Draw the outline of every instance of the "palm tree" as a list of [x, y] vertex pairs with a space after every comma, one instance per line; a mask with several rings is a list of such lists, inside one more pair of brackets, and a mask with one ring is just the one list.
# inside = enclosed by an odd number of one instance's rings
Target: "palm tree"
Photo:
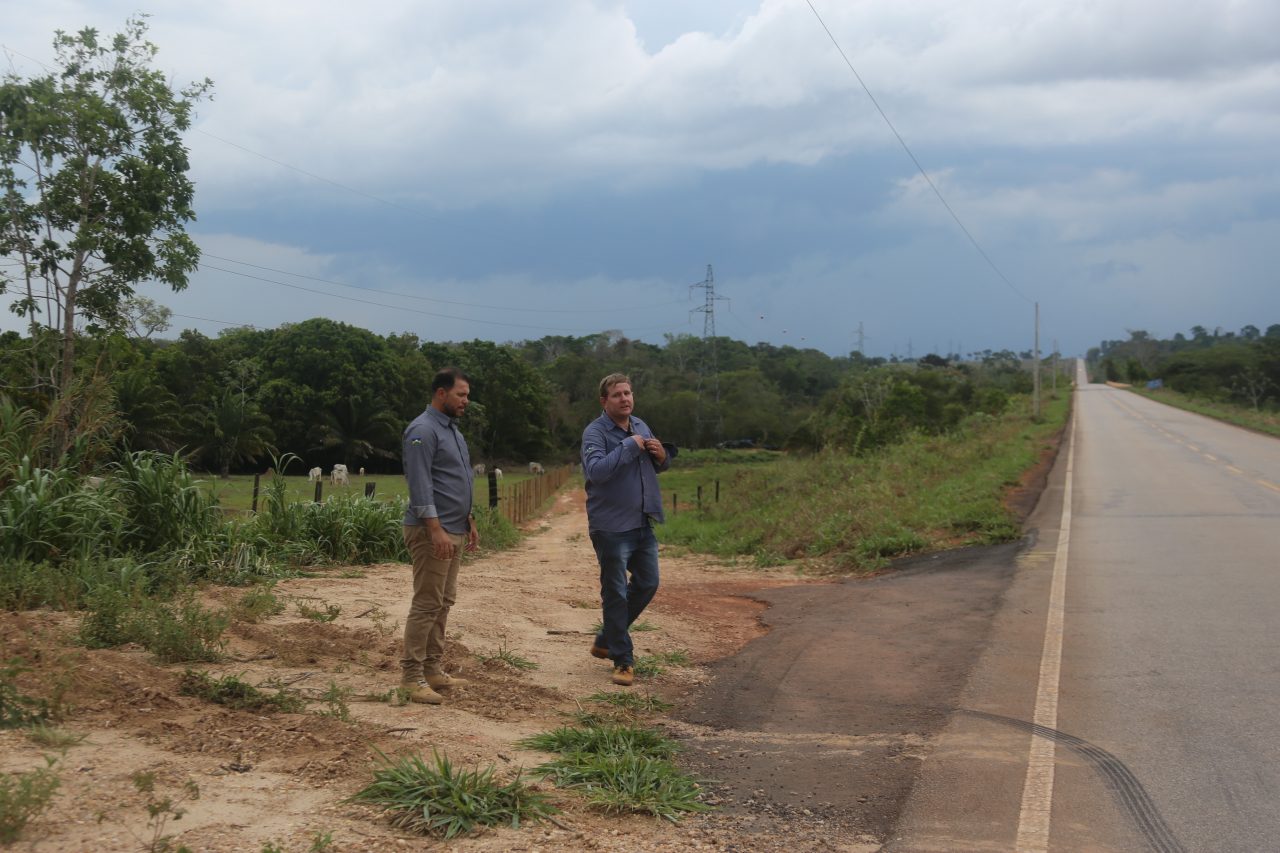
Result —
[[386, 409], [378, 410], [359, 396], [353, 396], [335, 403], [323, 414], [323, 421], [318, 430], [318, 445], [314, 450], [330, 450], [338, 448], [344, 463], [357, 464], [373, 457], [395, 458], [395, 451], [386, 449], [394, 446], [401, 428], [394, 414]]
[[269, 420], [246, 395], [233, 389], [227, 389], [208, 411], [204, 421], [204, 426], [208, 434], [207, 447], [213, 452], [221, 479], [228, 479], [230, 466], [239, 462], [252, 460], [267, 453], [274, 453], [274, 435], [269, 425]]
[[126, 440], [131, 448], [136, 450], [149, 449], [171, 453], [178, 448], [178, 437], [182, 429], [181, 409], [175, 396], [159, 384], [144, 370], [129, 370], [118, 375], [115, 382], [116, 408], [125, 425]]

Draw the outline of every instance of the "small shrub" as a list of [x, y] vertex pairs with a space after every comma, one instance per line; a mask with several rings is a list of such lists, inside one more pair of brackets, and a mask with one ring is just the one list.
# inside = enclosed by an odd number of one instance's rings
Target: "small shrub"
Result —
[[319, 700], [325, 704], [325, 709], [318, 712], [321, 716], [330, 716], [345, 722], [350, 722], [351, 716], [349, 706], [347, 701], [351, 694], [351, 689], [338, 686], [335, 681], [330, 681], [329, 685], [325, 692], [320, 695]]
[[88, 609], [82, 620], [79, 633], [80, 642], [91, 648], [105, 648], [135, 642], [150, 650], [162, 663], [220, 660], [223, 643], [221, 637], [230, 621], [225, 613], [206, 610], [191, 593], [176, 603], [169, 604], [103, 585], [92, 592], [88, 600]]
[[228, 675], [216, 680], [205, 672], [187, 669], [180, 680], [179, 692], [184, 695], [193, 696], [232, 708], [256, 711], [276, 711], [288, 713], [301, 712], [305, 707], [305, 701], [297, 695], [280, 690], [273, 694], [269, 694], [241, 680], [236, 675]]
[[351, 797], [349, 801], [365, 803], [379, 807], [388, 814], [393, 825], [409, 831], [450, 839], [473, 832], [479, 827], [505, 825], [518, 829], [522, 821], [539, 821], [558, 813], [546, 797], [525, 785], [519, 776], [504, 784], [496, 781], [494, 765], [470, 770], [456, 769], [446, 757], [433, 752], [433, 764], [427, 764], [418, 754], [393, 759], [378, 751], [383, 766], [374, 770], [374, 782]]
[[13, 658], [0, 669], [0, 729], [18, 728], [42, 723], [49, 717], [50, 713], [47, 701], [25, 695], [18, 690], [15, 679], [22, 673], [30, 670], [20, 658]]
[[273, 592], [274, 582], [256, 586], [243, 594], [232, 608], [231, 615], [238, 621], [253, 623], [259, 623], [272, 616], [278, 615], [284, 611], [286, 605]]
[[60, 785], [60, 779], [54, 768], [56, 760], [47, 758], [47, 766], [23, 773], [0, 774], [0, 844], [8, 845], [16, 841], [27, 824], [47, 808]]
[[164, 851], [174, 851], [180, 853], [187, 850], [185, 846], [173, 847], [171, 837], [164, 834], [164, 830], [169, 820], [179, 821], [186, 813], [183, 803], [198, 799], [200, 794], [198, 785], [190, 779], [183, 783], [180, 793], [162, 796], [156, 792], [156, 781], [154, 772], [137, 771], [130, 777], [136, 791], [146, 795], [145, 807], [148, 814], [147, 828], [150, 833], [150, 838], [140, 838], [144, 845], [144, 849], [153, 853]]

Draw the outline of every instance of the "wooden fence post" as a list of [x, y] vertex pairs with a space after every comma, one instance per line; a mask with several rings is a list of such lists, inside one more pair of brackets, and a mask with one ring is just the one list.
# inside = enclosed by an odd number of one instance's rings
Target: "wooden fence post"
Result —
[[376, 483], [374, 482], [366, 482], [364, 489], [364, 496], [367, 498], [373, 498], [375, 493]]
[[717, 478], [715, 481], [715, 502], [718, 503], [720, 495], [720, 482]]
[[323, 480], [316, 480], [314, 495], [314, 502], [320, 503], [322, 499]]
[[498, 495], [497, 476], [496, 471], [492, 470], [487, 474], [488, 482], [488, 505], [490, 509], [497, 508], [499, 501]]
[[256, 513], [258, 504], [260, 480], [260, 474], [256, 473], [255, 472], [252, 499], [251, 512]]

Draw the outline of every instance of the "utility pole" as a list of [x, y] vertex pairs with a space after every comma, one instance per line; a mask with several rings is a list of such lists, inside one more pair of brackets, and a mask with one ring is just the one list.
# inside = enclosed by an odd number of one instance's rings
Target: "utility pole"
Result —
[[1052, 393], [1056, 398], [1056, 382], [1058, 371], [1058, 343], [1055, 338], [1053, 341], [1053, 362], [1052, 385]]
[[863, 322], [860, 321], [857, 328], [857, 340], [856, 351], [861, 355], [865, 355], [864, 348], [865, 340], [865, 336]]
[[697, 391], [698, 407], [696, 422], [697, 437], [701, 438], [704, 417], [703, 388], [706, 378], [710, 375], [714, 405], [714, 444], [723, 441], [723, 421], [720, 409], [720, 398], [719, 375], [716, 353], [715, 301], [727, 301], [726, 297], [716, 295], [712, 265], [708, 263], [705, 279], [701, 282], [690, 285], [690, 290], [701, 288], [704, 292], [704, 303], [690, 312], [702, 312], [704, 316], [702, 361], [699, 367]]
[[1033, 417], [1038, 422], [1041, 417], [1041, 388], [1039, 342], [1039, 304], [1035, 301], [1035, 325], [1033, 359]]

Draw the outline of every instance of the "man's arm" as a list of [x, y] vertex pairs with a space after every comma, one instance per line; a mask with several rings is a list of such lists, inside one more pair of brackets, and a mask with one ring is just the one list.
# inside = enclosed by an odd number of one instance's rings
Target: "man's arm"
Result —
[[410, 509], [413, 515], [419, 518], [427, 530], [432, 543], [434, 557], [445, 560], [452, 558], [455, 547], [451, 539], [440, 523], [434, 500], [433, 471], [433, 462], [437, 441], [436, 433], [430, 426], [420, 424], [405, 432], [403, 452], [405, 473], [408, 482]]
[[643, 436], [630, 437], [622, 442], [610, 452], [605, 452], [606, 442], [605, 428], [597, 421], [593, 421], [584, 432], [582, 442], [582, 462], [585, 475], [588, 480], [595, 483], [602, 483], [612, 479], [624, 465], [632, 462], [644, 452], [642, 448]]

